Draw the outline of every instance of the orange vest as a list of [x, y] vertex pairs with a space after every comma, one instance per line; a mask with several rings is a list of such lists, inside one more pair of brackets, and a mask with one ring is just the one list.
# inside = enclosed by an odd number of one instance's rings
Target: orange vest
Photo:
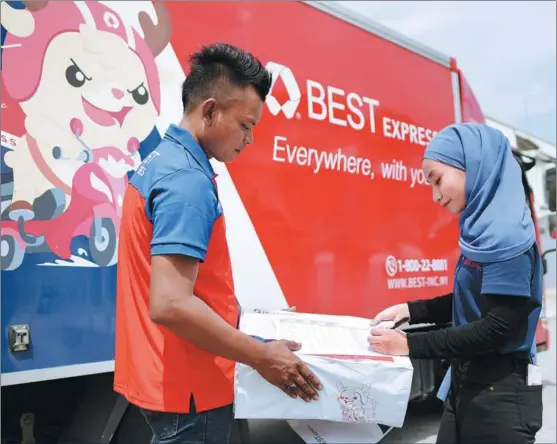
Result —
[[[138, 190], [130, 184], [124, 199], [119, 245], [119, 259], [117, 277], [115, 364], [114, 389], [134, 405], [151, 410], [178, 413], [189, 413], [190, 394], [193, 394], [197, 412], [218, 408], [233, 403], [234, 372], [235, 363], [202, 350], [163, 327], [156, 324], [150, 319], [149, 310], [150, 263], [150, 243], [152, 236], [152, 225], [145, 214], [145, 200]], [[205, 302], [220, 316], [233, 327], [237, 326], [239, 313], [234, 292], [231, 263], [225, 233], [224, 214], [214, 222], [205, 261], [201, 264], [193, 293]]]

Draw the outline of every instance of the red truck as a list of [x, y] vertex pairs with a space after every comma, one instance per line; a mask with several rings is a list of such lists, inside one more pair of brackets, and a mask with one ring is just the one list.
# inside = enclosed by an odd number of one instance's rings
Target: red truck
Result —
[[[180, 85], [186, 72], [189, 54], [205, 44], [221, 40], [251, 50], [273, 72], [274, 82], [252, 146], [232, 165], [214, 164], [224, 209], [238, 300], [243, 307], [274, 309], [296, 306], [298, 311], [371, 317], [391, 304], [450, 293], [458, 250], [457, 219], [436, 206], [421, 169], [422, 151], [437, 131], [456, 121], [483, 121], [484, 116], [456, 61], [332, 2], [31, 2], [2, 2], [2, 234], [2, 348], [2, 439], [99, 443], [148, 443], [151, 437], [140, 414], [112, 391], [116, 262], [122, 194], [128, 179], [160, 140], [167, 125], [181, 118]], [[434, 394], [446, 363], [416, 360], [412, 399], [423, 400]], [[542, 318], [537, 335], [538, 349], [545, 350], [550, 340]], [[524, 175], [525, 195], [533, 211], [533, 196]], [[242, 441], [249, 439], [245, 423], [240, 423]], [[101, 59], [112, 61], [111, 70], [102, 69]], [[115, 96], [114, 88], [129, 93]], [[526, 169], [528, 162], [516, 155]]]

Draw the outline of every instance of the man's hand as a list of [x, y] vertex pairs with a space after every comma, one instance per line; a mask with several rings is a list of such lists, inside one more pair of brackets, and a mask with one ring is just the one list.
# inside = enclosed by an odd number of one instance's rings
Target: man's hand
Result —
[[293, 398], [301, 397], [305, 401], [317, 400], [319, 396], [317, 390], [321, 390], [322, 386], [319, 380], [301, 360], [292, 352], [299, 349], [300, 345], [292, 341], [280, 340], [264, 344], [265, 349], [262, 360], [252, 366], [262, 377], [272, 384], [276, 386]]

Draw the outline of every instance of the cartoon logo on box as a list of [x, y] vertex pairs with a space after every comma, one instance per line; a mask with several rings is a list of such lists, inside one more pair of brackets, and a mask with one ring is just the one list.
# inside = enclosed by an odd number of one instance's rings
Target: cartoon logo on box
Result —
[[360, 387], [346, 386], [340, 381], [337, 384], [338, 393], [337, 398], [341, 408], [342, 414], [342, 420], [345, 422], [373, 422], [375, 418], [376, 403], [370, 396], [370, 384], [364, 384]]
[[[157, 26], [145, 11], [138, 15], [141, 34], [124, 21], [116, 11], [101, 3], [93, 1], [78, 2], [30, 1], [19, 7], [5, 2], [1, 3], [2, 23], [5, 33], [2, 44], [2, 62], [3, 114], [8, 125], [2, 125], [2, 227], [1, 240], [2, 270], [13, 270], [19, 267], [27, 255], [34, 252], [50, 252], [66, 264], [87, 262], [91, 266], [107, 266], [116, 263], [119, 228], [123, 197], [128, 179], [141, 162], [140, 145], [151, 133], [161, 112], [161, 89], [156, 58], [169, 43], [170, 27], [168, 12], [162, 3], [156, 2]], [[72, 251], [72, 240], [79, 236], [88, 238], [88, 247]], [[22, 114], [18, 120], [12, 116], [17, 113]]]

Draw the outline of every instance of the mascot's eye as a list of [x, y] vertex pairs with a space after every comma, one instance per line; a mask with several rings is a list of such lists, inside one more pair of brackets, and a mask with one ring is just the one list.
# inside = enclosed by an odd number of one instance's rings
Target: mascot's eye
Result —
[[66, 79], [70, 85], [77, 88], [81, 87], [85, 84], [87, 80], [91, 81], [91, 78], [86, 76], [84, 72], [78, 66], [72, 58], [71, 63], [66, 69], [65, 73]]
[[136, 88], [132, 91], [128, 90], [135, 102], [140, 105], [143, 105], [147, 103], [149, 99], [149, 93], [145, 86], [142, 84]]

